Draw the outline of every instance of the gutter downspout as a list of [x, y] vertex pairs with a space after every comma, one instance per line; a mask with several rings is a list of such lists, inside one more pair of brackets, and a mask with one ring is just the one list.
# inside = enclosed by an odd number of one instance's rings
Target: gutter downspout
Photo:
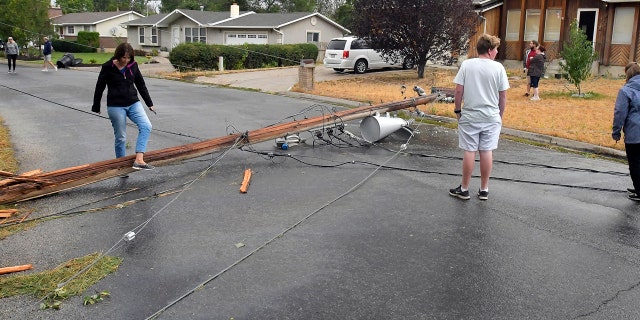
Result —
[[272, 30], [281, 35], [281, 40], [280, 44], [284, 44], [284, 33], [280, 31], [275, 28], [272, 28]]

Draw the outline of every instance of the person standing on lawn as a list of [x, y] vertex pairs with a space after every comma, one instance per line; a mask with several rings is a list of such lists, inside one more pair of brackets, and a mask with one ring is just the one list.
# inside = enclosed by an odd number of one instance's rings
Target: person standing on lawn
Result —
[[456, 85], [455, 92], [455, 111], [458, 121], [459, 147], [463, 150], [462, 177], [461, 184], [456, 188], [448, 190], [450, 195], [465, 200], [470, 199], [469, 192], [470, 181], [475, 164], [475, 154], [479, 153], [480, 161], [481, 183], [477, 196], [481, 200], [488, 200], [488, 185], [492, 167], [492, 150], [497, 148], [502, 123], [502, 119], [506, 106], [506, 90], [510, 87], [504, 66], [495, 60], [501, 40], [497, 37], [485, 34], [479, 38], [476, 46], [478, 58], [464, 60], [457, 74], [453, 81]]
[[545, 53], [545, 48], [540, 45], [535, 50], [536, 54], [530, 61], [529, 67], [530, 81], [530, 86], [533, 90], [533, 95], [529, 100], [536, 101], [540, 100], [539, 95], [539, 82], [540, 78], [544, 75], [544, 71], [545, 67], [544, 65], [546, 58]]
[[53, 49], [52, 45], [47, 36], [42, 39], [44, 40], [43, 53], [44, 58], [43, 65], [43, 72], [47, 72], [48, 70], [48, 66], [51, 66], [56, 72], [57, 70], [57, 66], [51, 62], [51, 57]]
[[624, 140], [630, 175], [633, 185], [633, 189], [627, 189], [628, 193], [628, 198], [635, 201], [640, 201], [640, 194], [636, 191], [640, 190], [640, 66], [635, 62], [625, 65], [626, 83], [619, 91], [615, 103], [612, 131], [612, 137], [616, 142], [620, 140], [621, 136], [621, 131], [624, 132]]
[[138, 135], [136, 143], [136, 156], [132, 168], [138, 170], [150, 170], [155, 168], [143, 160], [152, 126], [138, 97], [139, 92], [149, 109], [154, 112], [154, 106], [142, 75], [134, 58], [134, 51], [130, 43], [122, 43], [116, 47], [113, 58], [102, 65], [97, 81], [92, 108], [93, 112], [100, 113], [100, 105], [104, 89], [108, 86], [107, 103], [107, 111], [114, 130], [115, 140], [115, 150], [116, 158], [124, 157], [126, 153], [126, 123], [127, 117], [138, 126]]
[[[8, 73], [16, 73], [15, 70], [17, 57], [19, 53], [19, 47], [12, 37], [9, 37], [7, 42], [4, 47], [5, 47], [5, 52], [7, 57], [9, 70], [8, 69]], [[12, 65], [13, 63], [13, 67], [12, 69]]]
[[529, 42], [529, 46], [525, 52], [523, 59], [523, 70], [527, 77], [527, 89], [525, 95], [524, 93], [525, 98], [530, 96], [531, 84], [531, 80], [529, 72], [530, 62], [531, 59], [537, 55], [536, 50], [539, 44], [536, 40], [533, 40]]

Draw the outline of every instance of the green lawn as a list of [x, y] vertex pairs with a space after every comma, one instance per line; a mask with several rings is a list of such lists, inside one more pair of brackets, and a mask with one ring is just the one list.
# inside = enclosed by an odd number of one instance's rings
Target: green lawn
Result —
[[[107, 61], [113, 57], [113, 53], [72, 53], [75, 59], [83, 59], [83, 64], [90, 64], [94, 63], [97, 64], [101, 64]], [[52, 52], [52, 60], [54, 63], [60, 59], [61, 59], [65, 52]], [[139, 56], [134, 57], [139, 63], [147, 61], [146, 57]]]

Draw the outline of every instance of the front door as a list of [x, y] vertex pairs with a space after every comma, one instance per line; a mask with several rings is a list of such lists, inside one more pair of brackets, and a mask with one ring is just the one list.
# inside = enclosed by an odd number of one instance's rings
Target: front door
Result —
[[584, 30], [588, 40], [594, 44], [596, 40], [597, 21], [597, 17], [598, 9], [592, 8], [587, 8], [583, 9], [578, 9], [578, 25], [580, 29]]
[[176, 47], [179, 43], [180, 45], [180, 28], [178, 27], [172, 27], [172, 33], [171, 31], [172, 39], [172, 48]]

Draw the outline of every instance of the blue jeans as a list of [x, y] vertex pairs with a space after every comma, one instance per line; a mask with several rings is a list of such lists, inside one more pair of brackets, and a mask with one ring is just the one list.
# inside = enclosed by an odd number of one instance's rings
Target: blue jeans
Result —
[[152, 127], [152, 126], [148, 118], [140, 101], [139, 101], [129, 106], [108, 106], [107, 108], [109, 117], [113, 126], [115, 138], [115, 150], [116, 158], [124, 157], [126, 154], [126, 121], [127, 117], [137, 125], [138, 129], [138, 135], [136, 143], [136, 153], [143, 153], [146, 151], [147, 143]]

